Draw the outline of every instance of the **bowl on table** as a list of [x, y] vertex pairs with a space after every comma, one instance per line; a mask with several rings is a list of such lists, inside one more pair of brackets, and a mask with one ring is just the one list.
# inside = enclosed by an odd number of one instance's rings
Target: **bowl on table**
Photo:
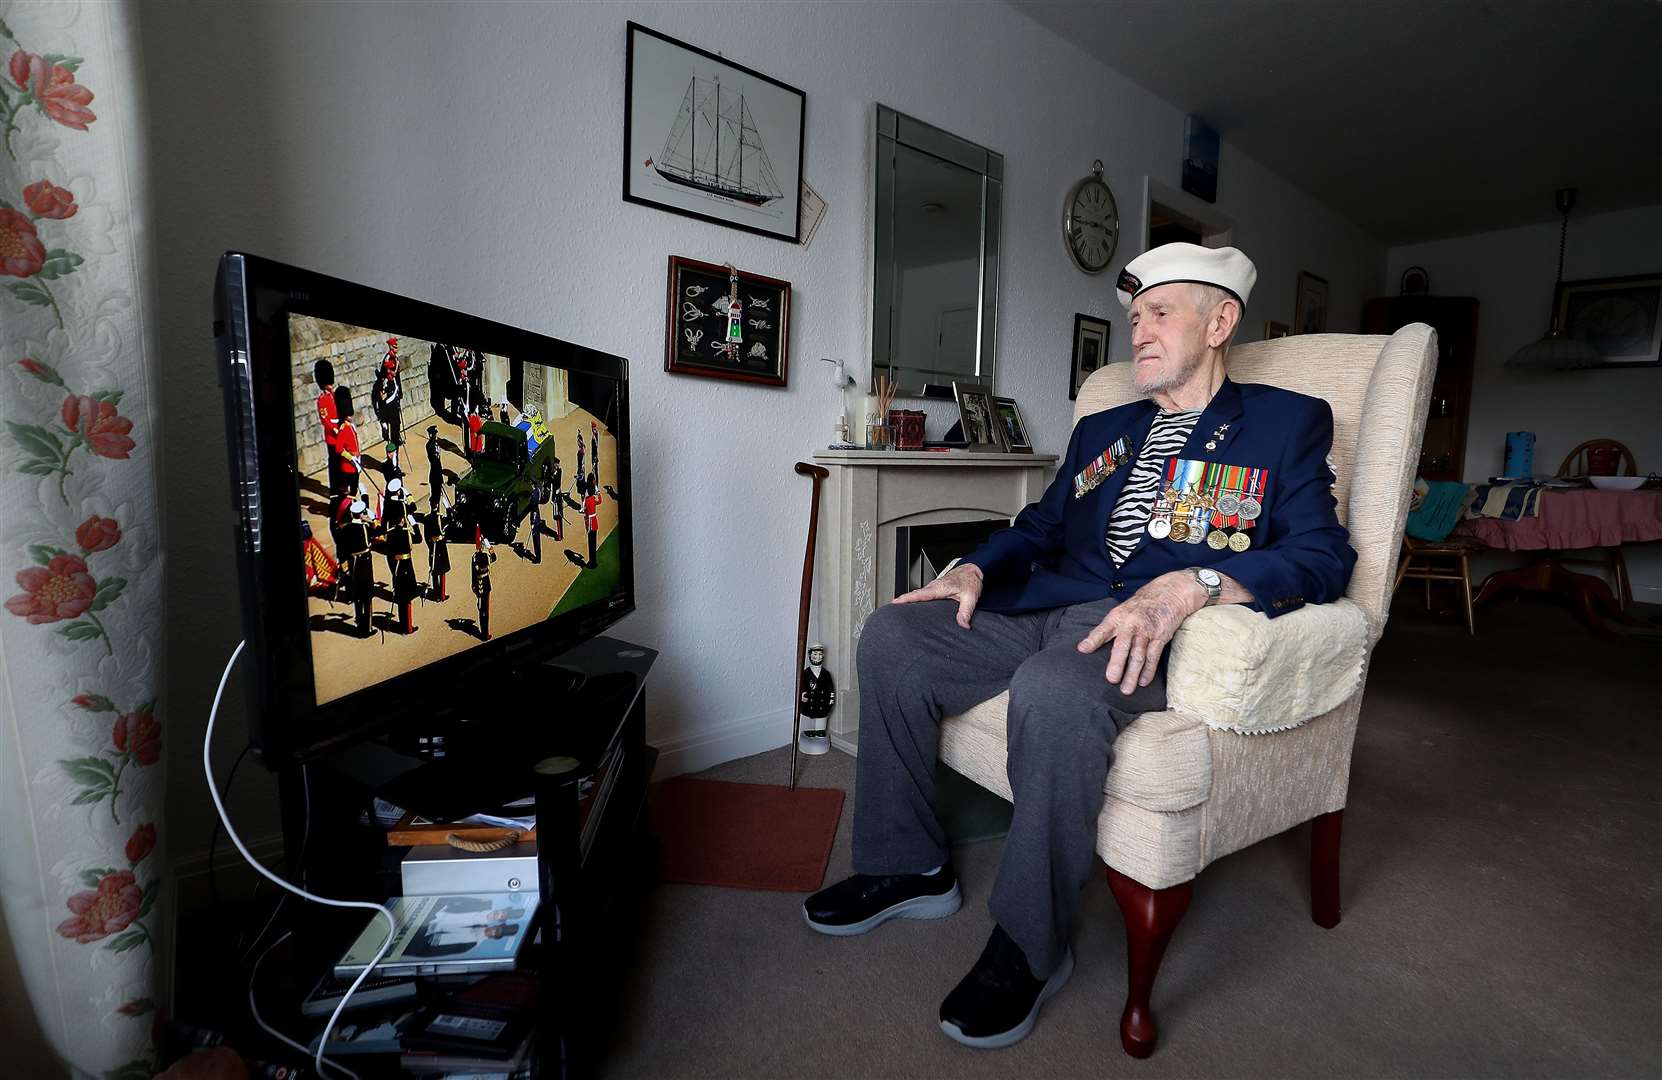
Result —
[[1604, 490], [1628, 491], [1637, 489], [1646, 482], [1647, 477], [1639, 476], [1589, 476], [1588, 480], [1597, 488]]

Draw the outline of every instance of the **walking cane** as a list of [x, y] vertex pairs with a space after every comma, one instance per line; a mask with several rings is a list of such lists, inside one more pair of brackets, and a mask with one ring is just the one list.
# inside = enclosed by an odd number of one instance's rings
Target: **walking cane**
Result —
[[800, 595], [797, 641], [793, 679], [793, 696], [792, 700], [793, 734], [791, 742], [790, 788], [794, 790], [797, 773], [798, 740], [800, 736], [800, 712], [801, 678], [805, 656], [810, 602], [814, 569], [820, 484], [829, 474], [827, 469], [804, 462], [794, 464], [794, 471], [799, 475], [810, 477], [812, 481], [811, 503]]

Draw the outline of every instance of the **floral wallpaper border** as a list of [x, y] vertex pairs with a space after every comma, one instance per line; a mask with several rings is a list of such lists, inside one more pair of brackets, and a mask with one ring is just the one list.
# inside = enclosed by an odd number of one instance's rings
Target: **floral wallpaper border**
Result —
[[0, 570], [14, 580], [0, 619], [0, 755], [17, 758], [0, 785], [0, 812], [24, 821], [26, 835], [0, 841], [0, 896], [29, 995], [48, 1038], [77, 1075], [129, 1080], [155, 1072], [164, 875], [162, 806], [165, 727], [156, 692], [162, 676], [159, 492], [153, 448], [155, 379], [140, 248], [147, 211], [138, 118], [132, 8], [126, 1], [0, 5], [0, 488]]

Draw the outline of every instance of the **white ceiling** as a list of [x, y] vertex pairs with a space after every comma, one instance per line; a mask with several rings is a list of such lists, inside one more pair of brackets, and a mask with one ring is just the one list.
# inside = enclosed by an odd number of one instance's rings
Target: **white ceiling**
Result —
[[[1008, 0], [1016, 9], [1167, 101], [1208, 121], [1231, 144], [1386, 242], [1396, 244], [1556, 219], [1553, 190], [1578, 187], [1577, 215], [1662, 202], [1662, 0]], [[1220, 191], [1228, 191], [1228, 149], [1221, 159]]]

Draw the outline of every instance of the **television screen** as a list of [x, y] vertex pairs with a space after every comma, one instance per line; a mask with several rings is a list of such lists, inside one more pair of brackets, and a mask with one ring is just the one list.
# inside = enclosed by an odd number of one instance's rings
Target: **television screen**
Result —
[[241, 517], [245, 617], [257, 664], [255, 741], [266, 757], [289, 758], [357, 731], [466, 697], [465, 687], [500, 680], [515, 661], [537, 662], [594, 634], [633, 607], [623, 361], [560, 341], [235, 253], [222, 262], [219, 298], [234, 481]]
[[292, 312], [288, 328], [301, 482], [299, 494], [316, 699], [320, 705], [610, 594], [618, 585], [616, 454], [617, 383], [578, 378], [560, 367]]

